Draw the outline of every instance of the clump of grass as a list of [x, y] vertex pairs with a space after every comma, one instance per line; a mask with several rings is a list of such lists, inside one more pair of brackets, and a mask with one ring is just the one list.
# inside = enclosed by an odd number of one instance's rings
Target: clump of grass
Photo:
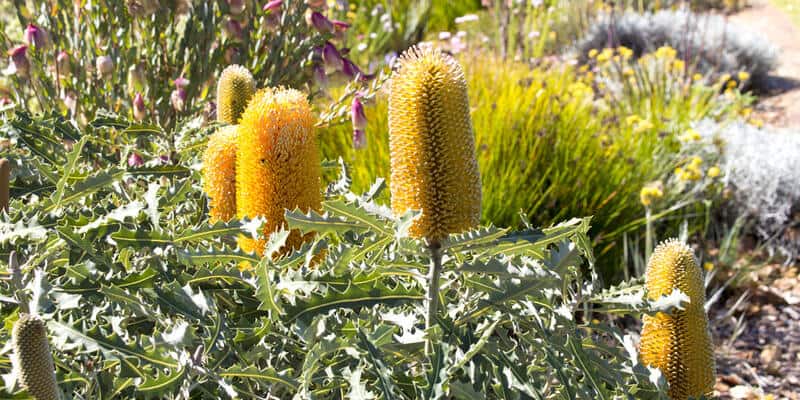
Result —
[[749, 74], [748, 83], [757, 88], [762, 86], [769, 72], [777, 66], [777, 49], [764, 38], [741, 27], [730, 24], [722, 17], [711, 15], [702, 15], [682, 10], [664, 10], [654, 13], [641, 14], [628, 11], [620, 15], [608, 14], [601, 16], [578, 45], [579, 56], [584, 62], [588, 60], [588, 53], [593, 49], [601, 51], [605, 48], [623, 46], [631, 49], [636, 57], [653, 51], [663, 46], [669, 46], [677, 50], [677, 57], [701, 73], [719, 76], [726, 74], [734, 76], [743, 71]]

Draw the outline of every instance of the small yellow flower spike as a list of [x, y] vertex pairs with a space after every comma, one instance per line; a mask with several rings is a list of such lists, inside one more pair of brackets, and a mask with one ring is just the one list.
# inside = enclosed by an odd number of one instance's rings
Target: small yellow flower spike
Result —
[[676, 310], [670, 315], [660, 312], [653, 316], [644, 315], [642, 328], [640, 354], [643, 364], [659, 368], [670, 384], [669, 395], [673, 400], [683, 400], [712, 395], [715, 379], [715, 366], [712, 343], [704, 308], [705, 296], [702, 273], [695, 260], [691, 249], [683, 243], [673, 239], [663, 243], [656, 248], [649, 262], [646, 274], [646, 284], [648, 299], [655, 300], [672, 293], [674, 289], [679, 289], [689, 297], [690, 303], [686, 305], [684, 310]]
[[[297, 208], [304, 212], [321, 207], [321, 161], [311, 108], [305, 94], [293, 89], [269, 88], [260, 91], [255, 95], [242, 115], [239, 126], [236, 163], [236, 194], [237, 214], [239, 218], [266, 217], [263, 236], [267, 236], [285, 224], [284, 214], [286, 209], [293, 210]], [[255, 239], [240, 237], [238, 242], [243, 250], [262, 254], [266, 239]], [[308, 237], [301, 236], [300, 231], [292, 231], [283, 250], [297, 249]]]
[[218, 121], [230, 124], [236, 124], [256, 90], [256, 83], [251, 73], [244, 67], [237, 65], [232, 65], [225, 68], [220, 76], [217, 88], [217, 109]]
[[204, 190], [209, 198], [210, 220], [212, 224], [218, 221], [228, 221], [236, 216], [236, 152], [238, 136], [237, 131], [237, 124], [223, 127], [209, 137], [207, 148], [203, 155], [202, 172]]
[[466, 82], [462, 68], [454, 59], [438, 50], [413, 47], [401, 56], [391, 82], [389, 105], [389, 134], [391, 165], [391, 203], [394, 214], [401, 215], [410, 210], [420, 210], [422, 213], [409, 229], [411, 236], [435, 242], [445, 238], [452, 233], [459, 233], [477, 226], [481, 213], [481, 182], [475, 152], [474, 138]]

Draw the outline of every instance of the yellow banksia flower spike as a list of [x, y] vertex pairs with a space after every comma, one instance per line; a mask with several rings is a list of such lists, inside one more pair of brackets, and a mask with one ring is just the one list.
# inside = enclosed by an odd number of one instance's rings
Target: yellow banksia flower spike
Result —
[[394, 214], [401, 215], [409, 210], [419, 210], [423, 213], [410, 228], [411, 236], [437, 242], [452, 233], [459, 233], [474, 227], [479, 223], [481, 210], [481, 181], [475, 153], [474, 137], [466, 82], [462, 68], [454, 59], [438, 50], [413, 47], [401, 56], [391, 82], [389, 106], [389, 124], [391, 163], [391, 203]]
[[689, 297], [690, 301], [683, 310], [676, 310], [670, 315], [660, 312], [653, 316], [644, 315], [640, 353], [643, 364], [659, 368], [665, 376], [670, 385], [669, 394], [672, 400], [683, 400], [712, 395], [715, 379], [715, 367], [713, 348], [704, 307], [705, 295], [702, 274], [689, 247], [680, 241], [673, 239], [665, 242], [657, 247], [649, 261], [646, 274], [646, 286], [649, 299], [654, 300], [672, 293], [674, 289], [679, 289]]
[[256, 90], [256, 83], [251, 73], [244, 67], [237, 65], [232, 65], [225, 68], [220, 76], [217, 88], [217, 118], [219, 122], [230, 124], [237, 124], [240, 117]]
[[[304, 212], [320, 209], [322, 199], [321, 188], [321, 161], [311, 108], [305, 94], [293, 89], [269, 88], [256, 93], [243, 114], [239, 124], [236, 175], [236, 194], [237, 214], [239, 218], [265, 217], [264, 238], [285, 224], [284, 211], [298, 208]], [[239, 245], [244, 251], [262, 253], [266, 239], [256, 240], [240, 236]], [[293, 231], [288, 238], [285, 250], [296, 248], [306, 239], [297, 231]]]
[[203, 155], [202, 171], [204, 192], [209, 196], [210, 220], [212, 224], [218, 221], [226, 222], [236, 217], [236, 152], [238, 136], [238, 125], [229, 125], [221, 128], [209, 137], [207, 147]]
[[19, 382], [35, 400], [60, 400], [60, 393], [56, 380], [54, 364], [47, 337], [47, 332], [45, 322], [36, 316], [22, 313], [14, 325], [12, 332], [12, 341], [14, 352], [12, 358], [12, 364], [18, 375]]

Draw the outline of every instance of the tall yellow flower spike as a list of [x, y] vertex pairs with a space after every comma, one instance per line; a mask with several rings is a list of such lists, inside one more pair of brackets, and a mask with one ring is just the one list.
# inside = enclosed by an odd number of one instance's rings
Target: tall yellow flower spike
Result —
[[[241, 218], [266, 217], [264, 232], [265, 237], [283, 225], [285, 209], [291, 210], [298, 208], [304, 212], [320, 208], [322, 199], [321, 188], [321, 162], [312, 113], [306, 96], [297, 90], [280, 88], [269, 88], [256, 93], [241, 118], [238, 135], [238, 148], [236, 160], [236, 193], [237, 215]], [[240, 237], [239, 242], [241, 248], [246, 251], [262, 253], [266, 240]], [[288, 238], [285, 250], [296, 248], [306, 239], [297, 231], [293, 231]]]
[[232, 65], [225, 68], [220, 76], [217, 88], [217, 118], [219, 122], [223, 122], [229, 124], [236, 124], [256, 90], [256, 83], [250, 71], [243, 67], [238, 65]]
[[389, 122], [391, 165], [391, 203], [394, 214], [401, 215], [409, 210], [421, 210], [422, 214], [410, 228], [411, 236], [438, 242], [451, 233], [460, 233], [479, 224], [481, 209], [481, 182], [475, 152], [474, 138], [466, 83], [461, 66], [451, 57], [437, 50], [413, 47], [401, 56], [391, 82], [389, 105]]
[[230, 125], [222, 128], [210, 136], [206, 150], [203, 155], [202, 172], [204, 190], [209, 198], [210, 222], [223, 221], [227, 222], [236, 216], [236, 151], [238, 136], [237, 132], [238, 126]]
[[684, 310], [677, 310], [671, 315], [659, 313], [654, 316], [644, 316], [640, 352], [643, 364], [659, 368], [665, 376], [670, 385], [669, 394], [672, 400], [684, 400], [690, 397], [697, 398], [703, 395], [711, 396], [715, 380], [715, 366], [713, 354], [713, 346], [708, 328], [708, 321], [704, 310], [705, 296], [702, 274], [689, 247], [680, 241], [673, 239], [663, 243], [656, 248], [649, 262], [646, 274], [646, 284], [649, 299], [656, 300], [662, 296], [671, 294], [676, 287], [689, 296], [690, 302]]
[[[236, 216], [236, 163], [237, 125], [224, 127], [209, 137], [207, 148], [203, 155], [203, 164], [202, 169], [204, 189], [209, 198], [210, 216], [210, 222], [228, 221]], [[252, 75], [246, 68], [238, 65], [232, 65], [224, 69], [218, 82], [217, 93], [217, 109], [218, 121], [229, 124], [236, 124], [255, 91], [256, 85]]]

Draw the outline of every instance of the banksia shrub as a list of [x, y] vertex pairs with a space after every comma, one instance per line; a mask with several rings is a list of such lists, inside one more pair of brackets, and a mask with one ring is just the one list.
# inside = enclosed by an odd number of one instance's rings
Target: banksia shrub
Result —
[[18, 374], [19, 381], [32, 397], [38, 400], [56, 400], [60, 398], [55, 373], [55, 368], [47, 338], [45, 322], [35, 316], [22, 314], [13, 327], [12, 340], [14, 351], [12, 361]]
[[415, 237], [426, 238], [433, 242], [439, 241], [449, 234], [467, 230], [479, 224], [481, 208], [481, 183], [476, 157], [466, 82], [462, 68], [452, 57], [434, 49], [412, 48], [401, 56], [391, 82], [389, 106], [389, 136], [391, 159], [391, 203], [394, 214], [400, 215], [410, 209], [421, 210], [422, 214], [411, 227], [410, 234]]
[[224, 69], [220, 77], [217, 88], [217, 117], [218, 121], [230, 124], [236, 124], [256, 90], [256, 84], [252, 75], [246, 68], [238, 65], [231, 65]]
[[643, 363], [660, 369], [670, 384], [669, 395], [673, 400], [684, 400], [690, 397], [697, 398], [703, 395], [711, 396], [715, 380], [715, 368], [713, 354], [713, 347], [708, 327], [708, 321], [704, 310], [705, 296], [702, 275], [690, 248], [678, 240], [669, 240], [658, 246], [649, 261], [646, 276], [646, 285], [649, 299], [654, 300], [672, 293], [674, 289], [679, 289], [689, 297], [690, 301], [684, 310], [677, 310], [670, 315], [660, 312], [653, 316], [644, 316], [640, 352]]
[[[237, 213], [240, 218], [266, 217], [264, 231], [265, 237], [283, 225], [285, 209], [293, 210], [297, 208], [305, 212], [320, 208], [322, 197], [320, 188], [321, 180], [321, 163], [312, 113], [306, 96], [297, 90], [280, 88], [268, 88], [257, 93], [241, 117], [238, 134], [236, 164], [236, 195]], [[262, 252], [266, 240], [255, 240], [241, 237], [239, 241], [242, 250]], [[293, 231], [287, 241], [286, 248], [297, 248], [304, 239], [298, 231]]]
[[222, 128], [210, 136], [203, 158], [202, 171], [204, 189], [209, 198], [210, 218], [211, 223], [219, 221], [228, 221], [236, 216], [236, 160], [237, 134], [238, 125], [231, 125]]

